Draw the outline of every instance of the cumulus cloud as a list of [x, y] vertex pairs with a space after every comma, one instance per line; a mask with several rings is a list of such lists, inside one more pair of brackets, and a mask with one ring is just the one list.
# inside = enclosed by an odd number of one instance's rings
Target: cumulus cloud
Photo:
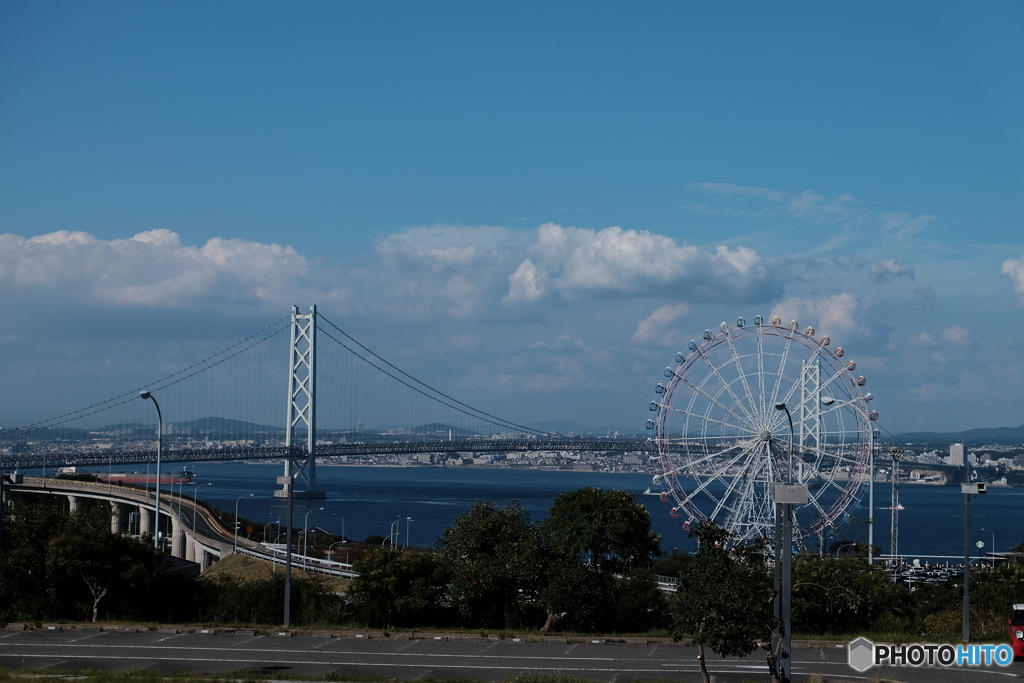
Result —
[[781, 290], [773, 269], [754, 250], [744, 247], [733, 249], [721, 246], [711, 253], [693, 246], [677, 244], [673, 239], [648, 232], [611, 227], [598, 231], [547, 223], [538, 229], [535, 241], [528, 248], [529, 253], [509, 278], [509, 290], [504, 300], [509, 303], [535, 302], [546, 296], [577, 298], [583, 296], [668, 295], [687, 300], [767, 300]]
[[1002, 264], [1001, 273], [1009, 277], [1015, 294], [1020, 305], [1024, 305], [1024, 254], [1020, 258], [1014, 259], [1007, 259]]
[[813, 326], [819, 334], [829, 335], [834, 341], [844, 341], [851, 338], [867, 336], [866, 321], [867, 313], [875, 303], [861, 301], [851, 293], [843, 293], [834, 296], [815, 298], [792, 297], [778, 304], [772, 309], [772, 315], [778, 315], [787, 325], [790, 320], [797, 320], [802, 327]]
[[881, 283], [887, 282], [896, 278], [905, 277], [913, 281], [915, 274], [913, 266], [897, 260], [893, 258], [886, 258], [872, 264], [870, 268], [870, 277], [875, 281]]
[[690, 307], [684, 303], [662, 306], [652, 312], [649, 316], [639, 323], [632, 337], [632, 342], [637, 345], [644, 345], [657, 344], [671, 346], [677, 345], [682, 337], [679, 332], [671, 329], [671, 325], [678, 319], [684, 316], [690, 311]]
[[18, 292], [30, 298], [48, 297], [51, 305], [74, 301], [78, 305], [177, 308], [206, 303], [215, 295], [222, 301], [279, 301], [300, 286], [299, 279], [308, 269], [308, 262], [290, 247], [256, 243], [238, 239], [211, 239], [201, 247], [182, 245], [179, 235], [167, 230], [154, 230], [137, 234], [130, 239], [102, 240], [83, 232], [60, 231], [26, 239], [11, 234], [0, 236], [0, 283], [7, 292]]

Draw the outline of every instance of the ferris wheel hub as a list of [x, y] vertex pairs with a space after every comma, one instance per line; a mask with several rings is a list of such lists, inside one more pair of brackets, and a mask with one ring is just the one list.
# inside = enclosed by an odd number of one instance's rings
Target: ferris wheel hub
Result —
[[772, 436], [771, 432], [767, 430], [762, 430], [759, 435], [759, 439], [764, 442], [772, 442]]

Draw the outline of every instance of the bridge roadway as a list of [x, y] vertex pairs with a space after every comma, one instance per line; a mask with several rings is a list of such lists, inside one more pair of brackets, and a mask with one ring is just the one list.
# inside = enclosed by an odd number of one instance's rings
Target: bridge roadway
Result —
[[[232, 529], [228, 528], [204, 502], [161, 490], [161, 523], [164, 547], [170, 537], [170, 555], [200, 564], [200, 570], [205, 571], [213, 562], [234, 552], [236, 540]], [[70, 511], [76, 509], [80, 499], [89, 498], [107, 501], [111, 506], [111, 531], [115, 533], [130, 533], [127, 513], [134, 510], [138, 515], [136, 534], [140, 530], [152, 536], [155, 517], [155, 496], [153, 491], [115, 484], [35, 477], [24, 477], [19, 484], [6, 483], [3, 487], [6, 499], [28, 493], [62, 496], [67, 498]], [[332, 575], [352, 576], [351, 565], [315, 558], [309, 558], [293, 553], [293, 566], [302, 566], [309, 570]], [[284, 563], [286, 558], [283, 550], [276, 546], [267, 546], [242, 537], [237, 537], [237, 551], [272, 562]]]
[[[511, 637], [499, 639], [472, 634], [394, 634], [389, 637], [379, 632], [319, 632], [299, 635], [287, 632], [258, 633], [251, 630], [187, 629], [114, 626], [100, 630], [96, 625], [74, 628], [47, 624], [36, 630], [0, 630], [0, 669], [15, 672], [26, 670], [90, 670], [116, 672], [147, 671], [160, 673], [185, 672], [200, 674], [261, 673], [286, 682], [291, 676], [318, 677], [370, 676], [412, 681], [427, 677], [501, 682], [523, 674], [562, 674], [586, 680], [612, 683], [623, 680], [700, 681], [695, 647], [664, 639], [550, 638]], [[909, 683], [994, 683], [1024, 675], [1024, 664], [1016, 662], [1007, 667], [877, 667], [860, 674], [848, 666], [846, 643], [794, 643], [792, 680], [863, 681], [903, 681]], [[714, 681], [725, 683], [768, 679], [764, 653], [759, 650], [747, 657], [722, 660], [708, 651], [706, 663]]]
[[[317, 444], [316, 457], [364, 455], [469, 452], [597, 451], [622, 453], [646, 450], [646, 441], [634, 439], [486, 439], [435, 441], [389, 441], [337, 444]], [[19, 448], [24, 451], [0, 455], [0, 471], [12, 471], [18, 469], [115, 464], [137, 464], [155, 462], [156, 447], [95, 450], [76, 449], [73, 444], [41, 447], [32, 443]], [[288, 448], [284, 446], [246, 446], [215, 448], [181, 447], [165, 443], [161, 456], [163, 463], [179, 462], [281, 460], [290, 455], [304, 457], [305, 451], [300, 448]]]

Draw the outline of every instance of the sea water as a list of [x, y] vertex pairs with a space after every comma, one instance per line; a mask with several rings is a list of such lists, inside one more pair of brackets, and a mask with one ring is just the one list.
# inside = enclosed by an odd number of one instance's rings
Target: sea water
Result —
[[[295, 500], [293, 528], [316, 527], [359, 542], [372, 535], [388, 537], [395, 533], [399, 544], [428, 547], [477, 501], [490, 501], [500, 507], [516, 499], [535, 522], [544, 519], [557, 495], [587, 486], [633, 492], [651, 514], [654, 531], [661, 535], [663, 551], [691, 552], [696, 545], [682, 526], [686, 516], [673, 518], [670, 513], [673, 503], [661, 502], [658, 496], [643, 495], [648, 488], [656, 490], [650, 474], [521, 469], [479, 468], [316, 466], [316, 487], [327, 495], [323, 500]], [[232, 514], [237, 502], [239, 516], [263, 524], [286, 524], [286, 501], [273, 495], [284, 466], [280, 464], [205, 463], [184, 464], [193, 475], [193, 484], [163, 488], [208, 502]], [[964, 555], [964, 497], [959, 487], [901, 483], [899, 490], [899, 555], [908, 557], [935, 556], [949, 557], [953, 563]], [[992, 551], [993, 533], [997, 553], [1024, 542], [1024, 527], [1018, 519], [1024, 510], [1024, 489], [989, 486], [986, 494], [971, 497], [970, 554], [976, 557]], [[891, 552], [891, 491], [889, 483], [875, 483], [874, 543], [884, 553]], [[867, 542], [868, 496], [865, 484], [859, 506], [849, 506], [850, 522], [826, 536], [825, 547], [840, 539]], [[80, 468], [105, 472], [107, 468]], [[182, 469], [180, 463], [166, 469]]]

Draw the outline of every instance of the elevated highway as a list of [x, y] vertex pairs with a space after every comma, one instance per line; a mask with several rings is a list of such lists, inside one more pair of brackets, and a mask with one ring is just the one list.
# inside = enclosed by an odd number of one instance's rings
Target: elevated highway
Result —
[[[4, 483], [4, 500], [15, 499], [28, 493], [66, 497], [69, 511], [75, 511], [82, 499], [102, 500], [110, 505], [110, 530], [115, 533], [132, 533], [153, 535], [155, 515], [155, 492], [113, 484], [35, 477], [24, 477], [17, 483]], [[203, 501], [197, 501], [165, 491], [161, 491], [161, 546], [173, 556], [197, 563], [203, 572], [215, 561], [232, 553], [235, 546], [234, 534]], [[273, 552], [261, 544], [238, 537], [238, 547], [253, 555], [269, 560], [275, 559]], [[138, 514], [138, 523], [136, 529], [130, 529], [128, 522], [131, 511]]]

